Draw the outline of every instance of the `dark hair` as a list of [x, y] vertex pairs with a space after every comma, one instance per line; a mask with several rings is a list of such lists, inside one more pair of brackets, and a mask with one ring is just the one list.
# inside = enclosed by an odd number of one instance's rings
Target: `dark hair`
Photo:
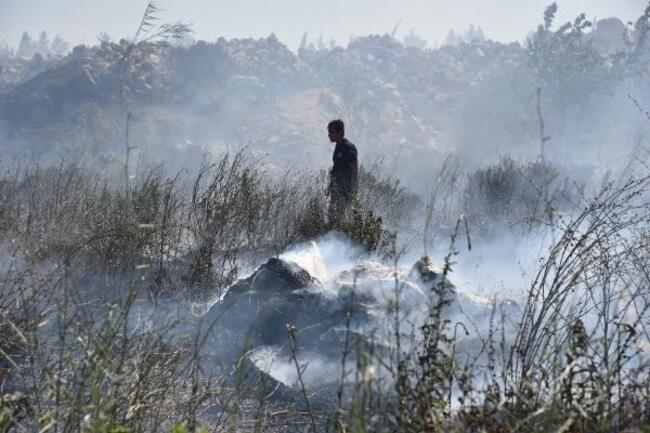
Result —
[[343, 134], [345, 133], [345, 127], [344, 122], [340, 119], [337, 119], [330, 121], [328, 125], [328, 129], [332, 129], [334, 131], [339, 132]]

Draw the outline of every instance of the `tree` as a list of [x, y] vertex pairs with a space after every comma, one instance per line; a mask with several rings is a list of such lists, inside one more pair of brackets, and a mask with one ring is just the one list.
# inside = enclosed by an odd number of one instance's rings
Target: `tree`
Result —
[[302, 37], [299, 48], [299, 50], [303, 50], [307, 49], [308, 39], [308, 34], [309, 33], [305, 32]]
[[318, 51], [323, 51], [327, 49], [327, 44], [326, 46], [325, 40], [322, 33], [316, 41], [316, 47]]
[[60, 35], [56, 35], [51, 44], [51, 52], [56, 55], [63, 55], [69, 48], [69, 44], [65, 41], [64, 41]]
[[648, 65], [648, 56], [646, 48], [648, 36], [650, 33], [650, 3], [644, 11], [644, 13], [638, 18], [634, 24], [634, 30], [636, 34], [635, 40], [635, 45], [629, 57], [628, 62], [633, 63], [639, 63], [642, 67]]
[[423, 49], [427, 47], [427, 41], [421, 37], [416, 34], [414, 29], [411, 29], [409, 33], [405, 36], [403, 42], [405, 47], [410, 48], [414, 48]]
[[553, 2], [544, 12], [543, 24], [539, 25], [536, 31], [527, 41], [527, 51], [529, 63], [536, 75], [537, 86], [543, 89], [548, 98], [558, 109], [565, 110], [571, 106], [584, 106], [585, 99], [592, 95], [594, 89], [604, 89], [612, 82], [611, 78], [615, 71], [607, 67], [606, 58], [599, 53], [585, 36], [592, 23], [586, 19], [584, 13], [554, 30], [553, 26], [558, 7]]
[[34, 55], [35, 51], [35, 45], [29, 33], [25, 31], [22, 36], [19, 45], [18, 52], [18, 56], [23, 57], [30, 58]]
[[2, 59], [10, 56], [13, 55], [13, 49], [9, 46], [7, 42], [3, 40], [3, 41], [0, 42], [0, 59]]
[[50, 42], [47, 34], [45, 31], [41, 31], [39, 35], [39, 37], [38, 41], [36, 45], [36, 52], [38, 52], [42, 54], [49, 54], [50, 52]]
[[461, 44], [459, 43], [463, 42], [462, 37], [457, 34], [456, 33], [452, 28], [448, 33], [445, 40], [445, 45], [455, 46]]
[[474, 42], [480, 42], [486, 40], [485, 35], [481, 27], [473, 24], [470, 24], [468, 28], [463, 32], [455, 32], [453, 29], [448, 32], [445, 42], [445, 45], [457, 46], [463, 43], [467, 43], [470, 44]]
[[104, 43], [108, 43], [112, 42], [112, 39], [110, 35], [105, 31], [101, 31], [97, 37], [97, 39], [100, 44]]
[[465, 32], [464, 37], [465, 42], [470, 43], [478, 41], [485, 41], [485, 36], [480, 26], [476, 26], [473, 24], [471, 24]]

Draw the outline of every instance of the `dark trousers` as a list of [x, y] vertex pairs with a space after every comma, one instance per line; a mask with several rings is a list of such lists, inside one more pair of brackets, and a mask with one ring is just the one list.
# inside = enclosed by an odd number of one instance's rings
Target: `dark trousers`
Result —
[[341, 228], [343, 223], [346, 222], [349, 217], [352, 206], [353, 198], [351, 194], [347, 194], [344, 192], [333, 190], [330, 194], [330, 198], [328, 212], [328, 223], [331, 228]]

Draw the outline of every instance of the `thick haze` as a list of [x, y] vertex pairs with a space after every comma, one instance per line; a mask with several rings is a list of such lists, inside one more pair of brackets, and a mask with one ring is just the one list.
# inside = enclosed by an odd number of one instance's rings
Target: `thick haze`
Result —
[[[432, 44], [442, 43], [449, 29], [463, 30], [473, 23], [480, 25], [488, 37], [503, 41], [521, 40], [539, 23], [542, 12], [552, 0], [411, 0], [407, 2], [391, 0], [357, 0], [353, 2], [341, 0], [318, 1], [292, 0], [276, 0], [271, 4], [266, 0], [215, 1], [205, 0], [159, 0], [158, 5], [166, 11], [160, 17], [166, 21], [181, 21], [193, 24], [197, 39], [212, 40], [219, 36], [229, 38], [264, 37], [273, 32], [292, 49], [296, 49], [305, 31], [314, 39], [321, 35], [326, 41], [332, 39], [344, 44], [353, 36], [389, 33], [399, 21], [398, 35], [402, 35], [413, 29]], [[115, 39], [129, 35], [135, 30], [148, 0], [0, 0], [0, 41], [4, 40], [13, 45], [17, 45], [22, 32], [26, 30], [34, 34], [44, 30], [51, 34], [59, 34], [73, 43], [95, 43], [99, 31], [105, 31]], [[558, 22], [571, 19], [584, 11], [589, 19], [616, 16], [626, 22], [639, 16], [647, 2], [643, 0], [559, 0]]]

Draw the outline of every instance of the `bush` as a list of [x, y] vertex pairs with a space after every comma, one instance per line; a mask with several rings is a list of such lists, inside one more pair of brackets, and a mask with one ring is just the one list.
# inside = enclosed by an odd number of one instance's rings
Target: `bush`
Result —
[[521, 164], [508, 157], [501, 157], [496, 164], [476, 171], [468, 176], [463, 198], [465, 213], [476, 231], [483, 234], [489, 234], [499, 227], [520, 224], [530, 225], [549, 221], [555, 208], [566, 201], [567, 189], [558, 185], [559, 173], [550, 166], [537, 161]]

